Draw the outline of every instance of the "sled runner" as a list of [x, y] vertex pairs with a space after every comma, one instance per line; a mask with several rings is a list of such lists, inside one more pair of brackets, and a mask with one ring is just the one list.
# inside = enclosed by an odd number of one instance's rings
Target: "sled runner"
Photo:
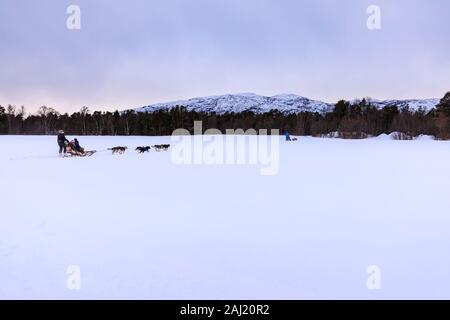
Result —
[[67, 152], [66, 157], [89, 157], [96, 153], [96, 151], [95, 150], [91, 151], [86, 151], [82, 152], [76, 151], [72, 149], [67, 148]]

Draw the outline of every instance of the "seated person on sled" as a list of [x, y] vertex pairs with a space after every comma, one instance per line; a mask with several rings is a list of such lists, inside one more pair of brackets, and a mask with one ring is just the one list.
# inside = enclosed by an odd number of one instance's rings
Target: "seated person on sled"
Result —
[[67, 151], [74, 154], [81, 155], [85, 154], [85, 152], [84, 148], [81, 147], [78, 140], [75, 138], [74, 140], [69, 142], [67, 146]]
[[85, 152], [84, 148], [81, 147], [78, 140], [75, 137], [74, 142], [74, 149], [78, 152], [84, 153]]
[[75, 140], [69, 142], [67, 146], [67, 151], [70, 155], [74, 156], [87, 157], [92, 156], [97, 151], [87, 151], [83, 148], [80, 145], [78, 140], [77, 139], [73, 139]]

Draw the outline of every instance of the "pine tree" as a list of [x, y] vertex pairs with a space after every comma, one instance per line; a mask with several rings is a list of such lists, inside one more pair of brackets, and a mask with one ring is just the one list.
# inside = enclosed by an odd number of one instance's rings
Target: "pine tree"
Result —
[[6, 134], [7, 132], [7, 119], [6, 112], [5, 108], [0, 105], [0, 134]]
[[450, 116], [450, 91], [445, 94], [445, 95], [440, 101], [438, 105], [437, 104], [437, 109], [438, 111], [442, 111], [445, 115]]
[[337, 102], [334, 108], [333, 113], [336, 117], [341, 118], [342, 118], [347, 115], [348, 111], [350, 107], [350, 103], [344, 100], [341, 100]]

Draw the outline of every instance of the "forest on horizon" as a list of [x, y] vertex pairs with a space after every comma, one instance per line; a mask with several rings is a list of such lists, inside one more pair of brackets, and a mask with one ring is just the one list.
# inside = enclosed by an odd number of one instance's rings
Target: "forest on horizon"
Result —
[[450, 92], [447, 92], [435, 109], [429, 111], [421, 110], [413, 111], [406, 108], [401, 108], [395, 105], [379, 109], [372, 105], [366, 99], [353, 103], [343, 100], [336, 103], [332, 111], [324, 114], [307, 112], [301, 112], [297, 114], [284, 114], [277, 110], [272, 110], [266, 113], [258, 114], [250, 112], [220, 114], [189, 111], [183, 106], [178, 106], [170, 110], [162, 110], [149, 113], [130, 111], [118, 112], [90, 111], [88, 107], [83, 107], [79, 112], [69, 113], [60, 113], [55, 109], [43, 106], [34, 114], [27, 115], [24, 107], [18, 108], [9, 104], [7, 107], [0, 106], [0, 135], [55, 135], [62, 128], [68, 135], [125, 135], [164, 136], [171, 135], [174, 130], [182, 128], [194, 132], [194, 121], [202, 121], [203, 130], [212, 129], [218, 129], [223, 132], [228, 129], [258, 130], [263, 129], [280, 129], [282, 134], [285, 130], [293, 135], [306, 136], [304, 135], [323, 136], [337, 131], [340, 137], [357, 139], [396, 132], [401, 132], [406, 139], [423, 134], [446, 140], [450, 139]]

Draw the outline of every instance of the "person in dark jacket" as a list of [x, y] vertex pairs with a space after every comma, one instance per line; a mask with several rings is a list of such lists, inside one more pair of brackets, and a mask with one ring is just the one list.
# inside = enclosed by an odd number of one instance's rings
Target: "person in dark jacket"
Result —
[[69, 143], [69, 140], [66, 138], [63, 130], [60, 130], [58, 135], [57, 137], [57, 141], [59, 148], [59, 154], [62, 155], [62, 153], [66, 154], [67, 150], [66, 149], [66, 143]]
[[79, 152], [84, 153], [84, 149], [80, 146], [79, 142], [76, 137], [74, 140], [74, 147], [75, 151]]

